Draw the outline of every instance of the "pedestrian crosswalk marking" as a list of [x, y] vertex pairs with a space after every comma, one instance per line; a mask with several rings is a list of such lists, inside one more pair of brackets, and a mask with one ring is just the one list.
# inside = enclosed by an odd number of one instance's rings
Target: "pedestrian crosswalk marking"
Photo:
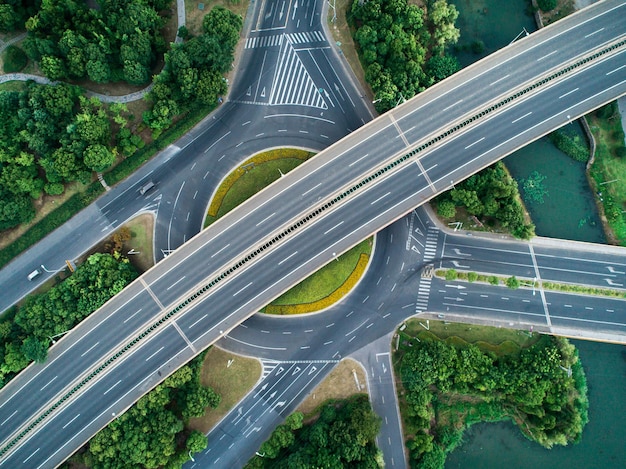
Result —
[[324, 109], [329, 109], [320, 91], [313, 81], [300, 59], [297, 53], [293, 47], [290, 38], [282, 44], [279, 62], [273, 80], [269, 101], [269, 105], [283, 105], [287, 104], [302, 105]]
[[325, 36], [319, 31], [312, 31], [310, 32], [303, 32], [287, 34], [276, 34], [270, 35], [249, 37], [246, 39], [245, 46], [246, 49], [261, 48], [280, 47], [282, 45], [284, 36], [288, 38], [292, 44], [302, 44], [326, 42]]

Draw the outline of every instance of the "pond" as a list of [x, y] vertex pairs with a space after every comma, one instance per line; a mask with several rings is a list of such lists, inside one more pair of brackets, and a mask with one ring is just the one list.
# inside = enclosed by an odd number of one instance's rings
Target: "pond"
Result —
[[531, 467], [556, 469], [589, 468], [615, 469], [626, 467], [626, 447], [624, 440], [626, 425], [624, 418], [624, 390], [626, 390], [626, 347], [618, 345], [572, 340], [579, 352], [588, 381], [590, 406], [589, 421], [583, 433], [582, 441], [578, 444], [547, 450], [525, 438], [513, 423], [507, 422], [492, 424], [477, 424], [465, 432], [463, 444], [448, 456], [445, 468], [450, 469], [467, 469], [490, 468], [525, 469]]

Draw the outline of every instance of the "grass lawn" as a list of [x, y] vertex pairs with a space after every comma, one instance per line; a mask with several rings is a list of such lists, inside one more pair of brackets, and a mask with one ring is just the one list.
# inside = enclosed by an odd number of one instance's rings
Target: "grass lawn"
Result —
[[32, 221], [26, 224], [22, 224], [12, 229], [3, 231], [0, 240], [0, 249], [7, 246], [16, 240], [26, 232], [30, 228], [46, 216], [52, 211], [61, 205], [77, 192], [84, 192], [87, 186], [77, 181], [65, 185], [65, 190], [63, 194], [57, 196], [53, 196], [43, 193], [42, 197], [34, 201], [34, 206], [36, 210], [36, 214]]
[[515, 352], [532, 345], [540, 340], [541, 334], [530, 334], [526, 331], [486, 326], [457, 323], [450, 323], [430, 320], [428, 332], [420, 323], [426, 324], [426, 320], [418, 319], [411, 319], [405, 322], [407, 327], [402, 331], [402, 340], [410, 337], [425, 338], [433, 335], [442, 340], [454, 343], [464, 342], [474, 344], [485, 351], [491, 351], [499, 355]]
[[615, 221], [609, 222], [610, 226], [614, 233], [618, 245], [626, 246], [626, 218], [623, 212], [626, 208], [626, 159], [615, 156], [615, 150], [624, 145], [620, 116], [617, 112], [613, 117], [606, 119], [598, 118], [594, 112], [587, 117], [597, 145], [594, 163], [591, 168], [591, 175], [596, 184], [596, 190], [603, 193], [605, 200], [607, 195], [614, 201], [617, 207], [622, 213]]
[[10, 82], [0, 83], [0, 91], [23, 91], [26, 87], [26, 83], [22, 81], [8, 81]]
[[141, 273], [145, 272], [154, 265], [153, 245], [154, 217], [150, 214], [146, 213], [134, 218], [123, 226], [127, 227], [131, 232], [131, 239], [124, 244], [125, 253], [132, 249], [139, 252], [139, 254], [128, 256], [134, 267]]
[[[261, 364], [258, 360], [231, 354], [213, 345], [208, 351], [202, 366], [201, 377], [201, 383], [214, 389], [221, 397], [221, 402], [216, 409], [208, 409], [204, 417], [190, 419], [188, 427], [206, 433], [216, 425], [254, 386], [260, 378], [262, 370]], [[227, 364], [232, 360], [230, 366]]]
[[[280, 149], [262, 153], [248, 160], [235, 170], [222, 182], [222, 186], [217, 189], [215, 194], [224, 194], [219, 208], [209, 209], [209, 213], [217, 213], [216, 217], [207, 214], [204, 225], [206, 227], [225, 214], [279, 178], [281, 174], [286, 174], [305, 160], [304, 156], [297, 157], [289, 157], [289, 151], [302, 152], [302, 150]], [[343, 285], [346, 280], [354, 270], [362, 253], [370, 255], [372, 247], [372, 239], [364, 241], [339, 257], [337, 262], [330, 263], [271, 303], [273, 305], [292, 305], [315, 302], [326, 297]], [[280, 158], [278, 152], [282, 152], [286, 155]], [[219, 199], [219, 195], [213, 197]]]
[[[330, 399], [345, 399], [353, 395], [367, 392], [367, 382], [365, 374], [362, 367], [355, 361], [351, 359], [343, 359], [327, 376], [307, 397], [296, 410], [305, 414], [305, 418], [314, 415], [318, 408]], [[353, 371], [356, 373], [358, 379], [359, 387], [357, 387]]]
[[303, 160], [294, 158], [283, 158], [278, 160], [269, 161], [261, 164], [257, 164], [254, 168], [244, 173], [231, 187], [223, 199], [218, 214], [217, 218], [221, 217], [251, 197], [255, 194], [281, 177], [281, 171], [284, 175], [303, 162]]
[[363, 241], [339, 257], [337, 262], [331, 262], [318, 271], [295, 286], [271, 303], [273, 305], [288, 305], [304, 303], [311, 303], [326, 297], [340, 287], [345, 281], [348, 276], [353, 272], [362, 253], [370, 254], [372, 249], [372, 237]]

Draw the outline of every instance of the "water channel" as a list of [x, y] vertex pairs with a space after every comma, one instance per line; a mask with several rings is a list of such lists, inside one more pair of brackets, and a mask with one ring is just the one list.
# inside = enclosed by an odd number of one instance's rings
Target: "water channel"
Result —
[[[525, 438], [513, 423], [477, 424], [466, 431], [463, 444], [448, 457], [445, 468], [481, 469], [486, 468], [596, 468], [609, 469], [626, 467], [626, 445], [624, 441], [626, 426], [624, 398], [626, 387], [626, 350], [624, 346], [573, 340], [578, 349], [588, 380], [590, 405], [589, 420], [579, 444], [547, 450]], [[544, 236], [602, 243], [605, 239], [585, 173], [585, 164], [576, 162], [553, 146], [546, 137], [510, 155], [503, 161], [519, 184], [534, 170], [547, 177], [543, 182], [548, 192], [543, 203], [526, 204], [539, 236]], [[455, 53], [464, 66], [507, 44], [526, 29], [529, 33], [536, 29], [533, 17], [529, 15], [529, 0], [450, 0], [461, 13], [456, 25], [461, 29], [461, 37]], [[579, 132], [579, 128], [572, 126], [568, 131]]]

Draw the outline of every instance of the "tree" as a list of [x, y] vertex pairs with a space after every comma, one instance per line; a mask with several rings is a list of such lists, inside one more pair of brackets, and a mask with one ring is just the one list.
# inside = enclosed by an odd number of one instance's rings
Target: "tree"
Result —
[[94, 171], [99, 172], [103, 171], [112, 165], [115, 160], [115, 154], [105, 146], [100, 144], [96, 144], [86, 147], [84, 154], [84, 159], [85, 165]]
[[36, 362], [41, 363], [45, 362], [47, 357], [48, 341], [45, 342], [33, 336], [31, 336], [26, 338], [23, 342], [21, 347], [21, 351], [25, 358], [32, 360]]
[[438, 215], [444, 218], [453, 218], [456, 214], [456, 208], [454, 203], [450, 200], [443, 200], [437, 204], [437, 211]]
[[508, 288], [512, 289], [516, 289], [519, 288], [520, 284], [519, 280], [514, 276], [510, 276], [506, 281], [506, 284]]
[[461, 69], [460, 64], [456, 57], [449, 55], [443, 55], [441, 56], [437, 55], [432, 57], [429, 60], [427, 64], [427, 71], [429, 76], [433, 79], [434, 83], [438, 82], [452, 75]]

